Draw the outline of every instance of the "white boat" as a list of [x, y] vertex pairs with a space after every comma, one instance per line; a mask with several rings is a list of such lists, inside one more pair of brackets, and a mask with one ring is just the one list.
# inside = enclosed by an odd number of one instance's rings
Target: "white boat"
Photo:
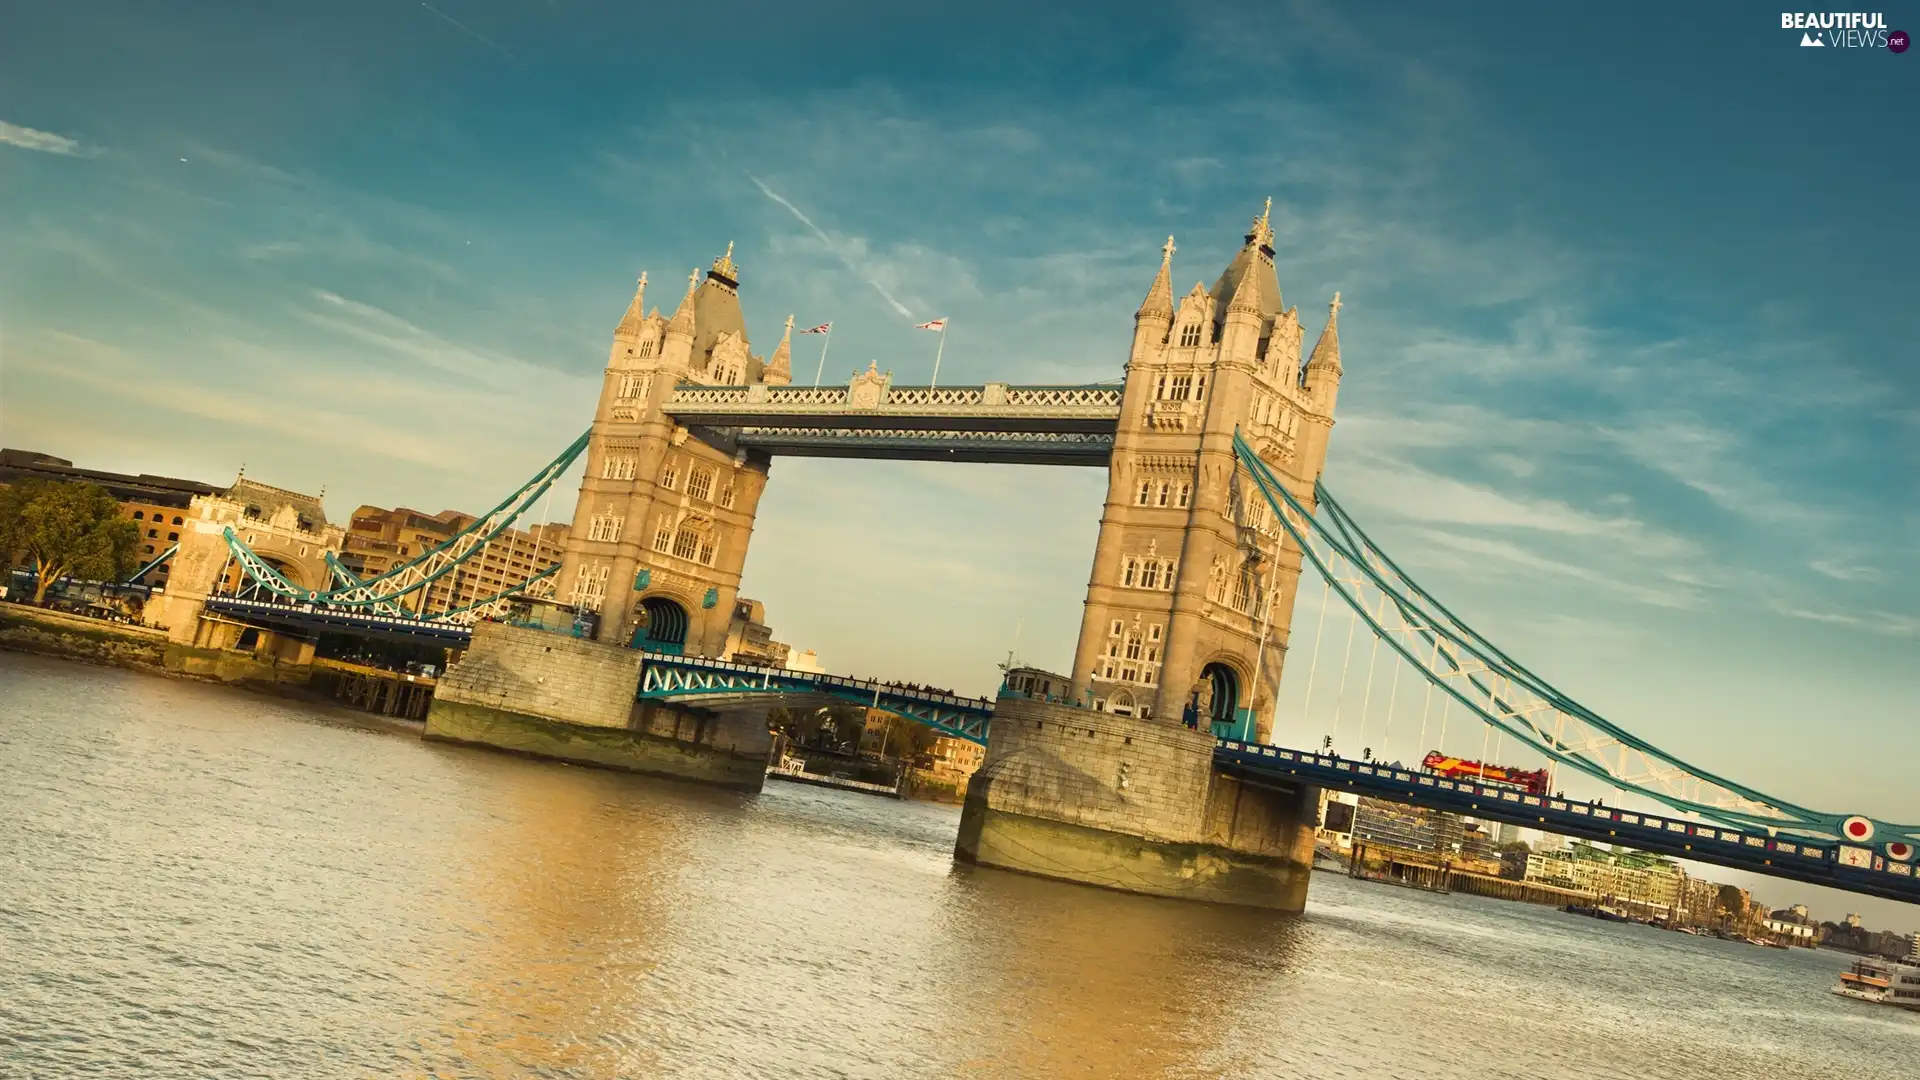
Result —
[[1832, 992], [1837, 995], [1870, 1003], [1883, 1004], [1920, 1011], [1920, 966], [1873, 958], [1862, 958], [1853, 962], [1847, 971], [1842, 972]]

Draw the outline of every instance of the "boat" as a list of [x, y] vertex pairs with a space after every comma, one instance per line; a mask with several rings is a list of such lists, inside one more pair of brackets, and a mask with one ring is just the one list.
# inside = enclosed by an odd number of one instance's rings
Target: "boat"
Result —
[[1854, 961], [1847, 970], [1841, 973], [1831, 993], [1851, 999], [1920, 1011], [1920, 966], [1872, 958], [1862, 958]]

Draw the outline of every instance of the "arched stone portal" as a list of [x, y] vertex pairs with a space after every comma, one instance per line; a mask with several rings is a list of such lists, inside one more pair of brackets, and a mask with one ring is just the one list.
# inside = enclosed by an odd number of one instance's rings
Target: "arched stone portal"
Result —
[[689, 623], [687, 610], [677, 602], [664, 596], [652, 596], [644, 599], [639, 607], [643, 617], [635, 631], [632, 642], [633, 647], [657, 653], [681, 654], [686, 646]]
[[1217, 735], [1222, 730], [1220, 725], [1231, 725], [1236, 721], [1239, 699], [1239, 678], [1231, 667], [1216, 661], [1205, 666], [1201, 673], [1201, 686], [1194, 691], [1192, 703]]

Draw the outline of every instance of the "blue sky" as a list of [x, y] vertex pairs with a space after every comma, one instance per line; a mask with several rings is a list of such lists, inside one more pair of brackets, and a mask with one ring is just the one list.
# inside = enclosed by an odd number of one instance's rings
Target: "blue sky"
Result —
[[[1338, 288], [1347, 372], [1327, 483], [1448, 604], [1590, 706], [1704, 763], [1812, 805], [1920, 821], [1920, 583], [1920, 371], [1913, 342], [1916, 53], [1800, 48], [1773, 11], [1477, 4], [1468, 15], [1413, 5], [970, 6], [941, 16], [857, 3], [637, 11], [632, 5], [441, 0], [435, 3], [46, 4], [10, 13], [0, 66], [0, 440], [96, 466], [222, 480], [235, 471], [326, 496], [336, 519], [361, 503], [480, 509], [564, 447], [589, 417], [609, 336], [643, 268], [669, 308], [681, 277], [734, 242], [755, 350], [770, 351], [784, 317], [835, 322], [829, 380], [871, 360], [923, 382], [934, 340], [910, 323], [952, 317], [941, 381], [1115, 379], [1163, 237], [1177, 235], [1176, 287], [1217, 276], [1264, 197], [1274, 197], [1281, 286], [1314, 333]], [[746, 578], [783, 640], [818, 649], [830, 668], [986, 691], [1006, 650], [1057, 668], [1069, 662], [1104, 480], [1092, 471], [781, 460], [763, 507]], [[811, 379], [818, 338], [802, 338], [794, 368]]]

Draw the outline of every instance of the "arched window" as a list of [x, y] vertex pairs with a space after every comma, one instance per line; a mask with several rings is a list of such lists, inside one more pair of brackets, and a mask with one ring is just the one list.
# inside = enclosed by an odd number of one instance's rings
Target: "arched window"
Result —
[[1197, 347], [1201, 342], [1201, 327], [1195, 322], [1182, 327], [1180, 335], [1180, 347]]
[[176, 516], [172, 518], [171, 524], [175, 526], [179, 526], [183, 524], [183, 518]]
[[687, 495], [697, 499], [706, 500], [711, 494], [714, 476], [712, 471], [704, 468], [698, 468], [690, 471], [687, 487]]
[[1145, 506], [1150, 504], [1154, 482], [1150, 480], [1142, 480], [1136, 498], [1136, 505]]
[[1164, 507], [1169, 504], [1170, 492], [1170, 483], [1167, 481], [1160, 481], [1157, 487], [1157, 506]]
[[144, 515], [142, 511], [136, 511], [133, 512], [132, 517], [135, 520], [144, 520]]

